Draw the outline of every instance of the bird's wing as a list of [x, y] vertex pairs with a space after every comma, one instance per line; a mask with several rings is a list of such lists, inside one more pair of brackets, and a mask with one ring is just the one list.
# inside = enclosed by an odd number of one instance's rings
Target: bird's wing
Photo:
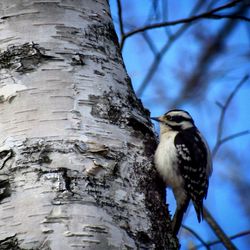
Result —
[[197, 215], [199, 222], [203, 216], [203, 199], [206, 198], [208, 187], [207, 165], [208, 157], [207, 149], [204, 143], [202, 138], [195, 128], [191, 128], [178, 133], [175, 139], [175, 146], [177, 150], [178, 164], [180, 173], [184, 180], [184, 185], [188, 196], [192, 199]]

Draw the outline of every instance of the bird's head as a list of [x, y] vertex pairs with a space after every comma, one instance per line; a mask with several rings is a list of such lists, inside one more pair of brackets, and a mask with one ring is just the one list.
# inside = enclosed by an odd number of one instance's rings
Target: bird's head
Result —
[[160, 123], [160, 130], [161, 134], [162, 134], [169, 131], [181, 131], [190, 128], [195, 127], [194, 121], [191, 116], [188, 112], [183, 110], [174, 109], [169, 111], [163, 115], [158, 117], [152, 117], [151, 119], [156, 121]]

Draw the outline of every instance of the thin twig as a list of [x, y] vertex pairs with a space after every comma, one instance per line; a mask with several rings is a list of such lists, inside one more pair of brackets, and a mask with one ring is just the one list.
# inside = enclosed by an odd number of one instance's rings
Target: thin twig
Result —
[[246, 131], [239, 132], [226, 137], [221, 140], [221, 143], [224, 143], [235, 138], [245, 135], [250, 133], [250, 131], [248, 130], [244, 130]]
[[[132, 25], [128, 23], [123, 21], [122, 14], [122, 10], [121, 1], [119, 0], [117, 0], [118, 16], [119, 30], [120, 28], [121, 40], [122, 40], [124, 36], [124, 27], [126, 26], [130, 28], [130, 29], [134, 29], [135, 27]], [[143, 37], [151, 50], [155, 56], [156, 52], [157, 54], [157, 50], [153, 42], [149, 36], [145, 31], [143, 34]], [[153, 16], [150, 13], [149, 17]], [[121, 52], [123, 48], [121, 46]], [[154, 4], [153, 5], [154, 7]]]
[[157, 68], [165, 54], [169, 49], [174, 42], [175, 41], [178, 39], [189, 26], [190, 25], [186, 25], [184, 26], [183, 26], [174, 34], [170, 37], [168, 41], [163, 47], [155, 56], [153, 62], [150, 67], [145, 76], [137, 92], [136, 93], [138, 97], [140, 97], [144, 91], [148, 84], [152, 78]]
[[147, 43], [150, 49], [154, 55], [157, 55], [158, 52], [157, 49], [154, 44], [152, 40], [148, 34], [146, 33], [148, 32], [145, 32], [141, 35], [143, 35], [143, 37]]
[[181, 226], [188, 231], [193, 235], [201, 242], [202, 246], [206, 248], [208, 250], [210, 250], [210, 246], [197, 234], [194, 230], [184, 225]]
[[[246, 231], [241, 232], [229, 237], [231, 240], [244, 236], [245, 236], [250, 234], [250, 230]], [[215, 245], [221, 243], [218, 239], [217, 241], [209, 242], [208, 245], [210, 246]]]
[[231, 93], [226, 100], [225, 104], [223, 106], [221, 115], [219, 123], [218, 134], [218, 139], [221, 139], [223, 127], [224, 120], [226, 112], [232, 100], [238, 91], [245, 82], [249, 79], [249, 75], [245, 75], [242, 80], [237, 84], [235, 88]]
[[[147, 33], [149, 32], [143, 32], [142, 35], [144, 39], [148, 45], [150, 49], [154, 55], [155, 57], [157, 54], [158, 50], [155, 45], [153, 40], [151, 38], [149, 34]], [[146, 23], [150, 22], [150, 21], [152, 18], [152, 16], [156, 16], [157, 19], [158, 17], [158, 12], [157, 14], [158, 5], [158, 1], [152, 1], [152, 7], [151, 7], [146, 20]]]
[[119, 24], [121, 36], [121, 40], [125, 39], [124, 38], [124, 28], [123, 23], [122, 12], [122, 8], [120, 0], [117, 0], [118, 16], [119, 20]]
[[186, 18], [180, 19], [179, 20], [163, 22], [149, 25], [143, 27], [132, 31], [125, 34], [122, 39], [121, 42], [121, 49], [124, 45], [124, 43], [127, 38], [138, 33], [144, 32], [144, 31], [152, 29], [159, 28], [163, 27], [176, 25], [186, 23], [190, 23], [199, 19], [208, 18], [212, 18], [211, 15], [219, 11], [234, 7], [236, 5], [241, 2], [243, 2], [243, 0], [235, 0], [219, 7], [213, 9], [207, 12], [197, 15]]
[[[241, 237], [248, 235], [250, 235], [250, 230], [245, 231], [241, 232], [229, 237], [231, 240]], [[212, 246], [218, 244], [222, 243], [221, 242], [220, 240], [216, 240], [214, 241], [209, 242], [205, 243], [209, 246]], [[195, 249], [198, 249], [204, 246], [203, 243], [202, 244], [195, 246], [194, 250]], [[190, 250], [192, 250], [191, 248]]]
[[[151, 38], [149, 34], [147, 33], [149, 32], [143, 32], [142, 35], [148, 45], [150, 49], [154, 55], [155, 57], [157, 54], [158, 50], [155, 45], [153, 40]], [[146, 23], [149, 23], [151, 20], [154, 15], [157, 19], [158, 17], [158, 11], [157, 13], [158, 5], [159, 4], [158, 1], [152, 1], [152, 7], [151, 7], [146, 20]]]
[[[147, 32], [144, 32], [143, 35], [143, 37], [146, 42], [153, 53], [154, 54], [158, 53], [157, 52], [157, 50], [153, 42], [147, 34]], [[131, 23], [125, 22], [123, 20], [123, 31], [125, 27], [127, 27], [131, 29], [131, 28], [135, 28], [136, 27], [130, 24]], [[114, 16], [113, 21], [116, 23], [120, 23], [119, 20], [119, 18], [115, 17]]]
[[219, 149], [222, 145], [223, 144], [228, 141], [239, 137], [242, 136], [249, 134], [250, 134], [250, 130], [244, 130], [246, 131], [242, 131], [228, 136], [220, 140], [218, 144], [217, 142], [213, 149], [212, 153], [213, 157], [215, 156]]
[[[168, 0], [162, 0], [162, 9], [163, 21], [166, 22], [168, 21], [168, 11], [169, 7], [168, 4], [169, 6]], [[172, 32], [171, 33], [170, 27], [166, 27], [165, 30], [165, 32], [168, 37], [171, 36]]]
[[[231, 102], [236, 94], [245, 82], [249, 79], [249, 75], [245, 75], [241, 80], [236, 86], [232, 92], [230, 93], [225, 102], [225, 104], [221, 104], [220, 102], [215, 103], [221, 108], [221, 114], [219, 120], [217, 132], [217, 138], [216, 143], [212, 152], [212, 157], [214, 158], [220, 146], [224, 143], [237, 137], [242, 136], [249, 133], [249, 131], [244, 131], [237, 133], [231, 135], [223, 138], [222, 137], [223, 128], [226, 112]], [[216, 221], [205, 207], [204, 208], [204, 218], [225, 247], [228, 249], [237, 249], [221, 228]]]
[[218, 0], [210, 0], [212, 1], [208, 1], [208, 3], [206, 4], [208, 4], [206, 8], [208, 11], [215, 5]]
[[218, 124], [217, 133], [217, 138], [216, 143], [212, 152], [212, 156], [215, 157], [216, 153], [217, 153], [220, 146], [227, 141], [235, 138], [242, 135], [242, 134], [246, 134], [250, 132], [246, 131], [244, 131], [222, 138], [223, 127], [224, 123], [225, 117], [226, 112], [232, 100], [238, 91], [245, 82], [249, 79], [249, 75], [245, 75], [241, 80], [236, 86], [235, 88], [228, 97], [225, 102], [225, 104], [220, 104], [222, 103], [217, 102], [217, 104], [221, 109], [221, 113]]
[[[165, 54], [171, 46], [190, 26], [189, 24], [183, 24], [182, 27], [177, 30], [174, 34], [170, 36], [168, 41], [157, 54], [154, 59], [154, 60], [146, 74], [137, 92], [137, 96], [141, 96], [145, 89], [148, 84], [152, 78], [162, 59]], [[205, 2], [202, 0], [200, 0], [193, 9], [191, 13], [192, 14], [197, 12], [203, 4]]]
[[229, 238], [218, 224], [216, 221], [207, 209], [204, 207], [203, 211], [204, 213], [204, 218], [211, 228], [216, 235], [220, 240], [223, 245], [224, 245], [227, 250], [238, 250]]
[[[196, 93], [201, 93], [205, 91], [209, 81], [208, 73], [214, 60], [215, 60], [217, 56], [225, 50], [226, 45], [226, 41], [230, 35], [234, 30], [237, 24], [236, 20], [229, 19], [220, 26], [216, 32], [216, 34], [211, 41], [206, 44], [198, 57], [197, 62], [194, 64], [192, 72], [188, 78], [184, 79], [183, 86], [179, 95], [172, 104], [170, 105], [174, 107], [178, 106], [186, 100], [195, 98], [193, 96], [201, 96]], [[244, 4], [240, 4], [234, 10], [234, 15], [240, 15], [244, 14], [247, 10]], [[196, 69], [199, 68], [199, 70]]]
[[213, 14], [209, 17], [206, 18], [217, 19], [223, 19], [227, 18], [230, 19], [234, 19], [241, 20], [249, 22], [250, 20], [250, 18], [249, 18], [245, 16], [230, 14], [232, 15], [221, 15]]

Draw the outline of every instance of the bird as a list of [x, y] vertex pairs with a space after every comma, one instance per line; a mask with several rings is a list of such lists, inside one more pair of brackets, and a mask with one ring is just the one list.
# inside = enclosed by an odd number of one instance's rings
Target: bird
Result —
[[200, 223], [203, 218], [203, 200], [207, 197], [209, 182], [209, 177], [211, 176], [213, 167], [212, 166], [211, 154], [208, 145], [206, 141], [196, 126], [192, 117], [187, 111], [179, 109], [173, 109], [158, 117], [152, 117], [151, 119], [160, 123], [160, 139], [154, 157], [155, 166], [160, 176], [163, 180], [166, 186], [172, 189], [176, 202], [176, 208], [172, 223], [172, 229], [174, 234], [177, 235], [181, 226], [184, 214], [189, 206], [190, 201], [192, 201], [196, 212], [197, 218]]

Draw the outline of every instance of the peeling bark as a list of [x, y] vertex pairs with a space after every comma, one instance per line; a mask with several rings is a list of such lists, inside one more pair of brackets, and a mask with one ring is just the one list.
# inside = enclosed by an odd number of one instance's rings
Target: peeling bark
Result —
[[155, 139], [149, 118], [149, 113], [135, 96], [121, 57], [107, 2], [90, 0], [66, 0], [46, 1], [30, 0], [16, 1], [2, 0], [0, 4], [0, 115], [0, 249], [178, 249], [177, 239], [172, 237], [168, 212], [164, 204], [164, 188], [151, 162], [155, 147]]

